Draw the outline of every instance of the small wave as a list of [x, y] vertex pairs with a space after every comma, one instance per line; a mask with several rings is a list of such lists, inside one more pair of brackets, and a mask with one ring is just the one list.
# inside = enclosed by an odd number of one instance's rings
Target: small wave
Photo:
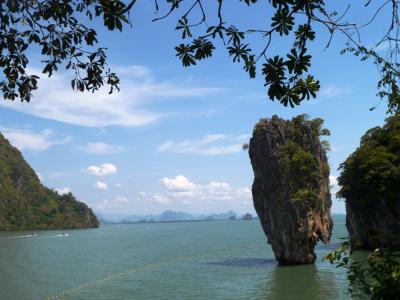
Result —
[[52, 235], [42, 235], [41, 238], [55, 238], [68, 237], [69, 235], [68, 233], [64, 234], [66, 233], [62, 234]]
[[60, 234], [53, 236], [56, 237], [67, 237], [70, 235], [67, 233], [65, 234]]
[[38, 237], [38, 235], [22, 235], [18, 236], [10, 236], [0, 237], [0, 239], [16, 239], [29, 238]]
[[30, 235], [16, 236], [16, 238], [31, 238], [38, 237], [38, 235], [36, 234], [28, 234]]

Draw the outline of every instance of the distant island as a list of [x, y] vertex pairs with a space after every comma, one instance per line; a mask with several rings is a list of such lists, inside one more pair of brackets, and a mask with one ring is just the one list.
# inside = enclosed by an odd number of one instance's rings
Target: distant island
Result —
[[42, 185], [36, 173], [24, 159], [20, 151], [14, 147], [0, 133], [0, 231], [9, 230], [57, 229], [66, 229], [93, 228], [99, 226], [99, 221], [91, 209], [84, 203], [80, 202], [70, 193], [64, 195], [60, 195], [56, 192]]
[[231, 210], [225, 213], [220, 213], [196, 215], [192, 215], [188, 213], [184, 212], [178, 212], [167, 210], [160, 214], [150, 215], [131, 215], [124, 217], [111, 219], [104, 216], [100, 216], [101, 223], [149, 223], [172, 222], [185, 222], [206, 221], [239, 220], [251, 220], [256, 218], [252, 214], [248, 213], [243, 215], [239, 215], [235, 212]]

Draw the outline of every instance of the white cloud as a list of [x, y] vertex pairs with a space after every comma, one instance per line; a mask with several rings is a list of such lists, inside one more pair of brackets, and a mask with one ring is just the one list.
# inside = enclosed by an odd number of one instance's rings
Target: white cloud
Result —
[[124, 196], [118, 195], [111, 199], [112, 200], [106, 199], [102, 200], [101, 202], [96, 205], [96, 208], [100, 210], [104, 210], [120, 209], [120, 207], [128, 204], [129, 202], [128, 198]]
[[161, 204], [165, 204], [169, 203], [169, 199], [159, 194], [155, 194], [152, 198], [155, 203]]
[[38, 172], [36, 172], [36, 174], [39, 180], [42, 182], [44, 178], [42, 174]]
[[71, 137], [67, 136], [60, 139], [54, 139], [54, 135], [52, 129], [47, 129], [40, 132], [35, 132], [30, 130], [13, 128], [1, 128], [1, 131], [5, 137], [9, 140], [12, 145], [16, 147], [21, 151], [25, 150], [36, 151], [45, 151], [52, 147], [56, 145], [61, 145], [69, 143], [71, 141]]
[[87, 173], [97, 176], [101, 176], [112, 175], [117, 173], [117, 167], [114, 165], [110, 163], [106, 163], [96, 166], [89, 166], [86, 170]]
[[323, 85], [317, 95], [317, 99], [322, 99], [320, 98], [327, 99], [337, 99], [342, 98], [342, 97], [351, 93], [351, 89], [348, 87], [339, 86], [334, 84], [326, 84], [328, 85]]
[[330, 175], [329, 178], [331, 192], [334, 197], [335, 197], [336, 193], [339, 191], [340, 187], [338, 184], [338, 177], [333, 175]]
[[147, 79], [147, 80], [151, 78], [151, 73], [149, 69], [143, 66], [137, 65], [132, 65], [128, 66], [119, 66], [113, 69], [120, 77], [123, 76], [127, 76], [135, 78]]
[[101, 182], [102, 181], [97, 181], [95, 184], [95, 188], [101, 190], [107, 190], [108, 188], [108, 187], [107, 183]]
[[132, 127], [145, 125], [153, 122], [161, 118], [163, 114], [148, 108], [149, 103], [178, 97], [185, 98], [193, 98], [216, 92], [219, 88], [191, 86], [180, 82], [175, 83], [171, 81], [157, 81], [152, 78], [150, 70], [142, 66], [128, 66], [115, 68], [121, 72], [121, 91], [109, 95], [107, 86], [93, 94], [89, 92], [82, 93], [73, 91], [70, 86], [71, 74], [56, 73], [49, 79], [38, 70], [29, 70], [33, 74], [40, 74], [39, 87], [30, 103], [15, 101], [0, 101], [0, 105], [30, 115], [71, 124], [90, 127], [103, 127], [115, 125]]
[[193, 182], [183, 175], [179, 175], [173, 178], [164, 177], [161, 180], [164, 190], [160, 192], [138, 192], [137, 200], [142, 201], [142, 204], [149, 203], [163, 205], [168, 205], [170, 207], [175, 207], [181, 205], [193, 205], [203, 207], [208, 204], [214, 207], [231, 207], [237, 205], [249, 205], [252, 198], [251, 195], [251, 190], [247, 187], [232, 187], [228, 182], [222, 182], [212, 181], [206, 184], [199, 184]]
[[124, 196], [119, 195], [115, 197], [112, 201], [113, 203], [121, 205], [123, 204], [127, 204], [129, 202], [128, 198]]
[[245, 134], [237, 135], [211, 134], [207, 135], [200, 139], [187, 140], [179, 142], [169, 141], [165, 142], [157, 147], [157, 152], [182, 153], [188, 153], [204, 155], [221, 155], [241, 152], [243, 143], [248, 141], [249, 135]]
[[173, 178], [163, 178], [162, 182], [167, 191], [168, 198], [172, 198], [181, 199], [185, 201], [191, 200], [192, 201], [240, 201], [251, 199], [251, 190], [247, 187], [232, 187], [228, 182], [215, 182], [213, 181], [207, 184], [197, 184], [192, 182], [182, 174]]
[[330, 188], [333, 190], [337, 190], [339, 188], [338, 183], [337, 176], [331, 175], [329, 176]]
[[79, 149], [89, 154], [99, 154], [97, 155], [106, 154], [115, 154], [122, 153], [127, 151], [127, 148], [117, 145], [113, 145], [100, 142], [96, 142], [92, 143], [88, 143], [84, 146]]
[[164, 185], [168, 190], [177, 191], [184, 191], [193, 190], [195, 187], [194, 183], [190, 182], [186, 177], [182, 175], [179, 175], [174, 178], [170, 178], [164, 177], [162, 181]]
[[71, 188], [67, 187], [65, 187], [56, 189], [55, 190], [58, 194], [63, 195], [67, 194], [71, 192]]
[[138, 195], [139, 195], [138, 198], [140, 200], [144, 200], [145, 202], [157, 204], [164, 204], [162, 205], [168, 204], [170, 203], [169, 199], [166, 196], [159, 193], [145, 192], [139, 192]]

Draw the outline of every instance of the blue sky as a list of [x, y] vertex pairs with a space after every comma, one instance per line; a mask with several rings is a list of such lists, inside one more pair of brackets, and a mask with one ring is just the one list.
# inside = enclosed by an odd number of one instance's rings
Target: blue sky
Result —
[[[214, 57], [191, 68], [183, 68], [175, 55], [174, 46], [180, 42], [178, 33], [174, 31], [177, 17], [154, 23], [150, 22], [154, 15], [152, 1], [140, 1], [132, 17], [134, 28], [127, 27], [123, 33], [105, 31], [99, 24], [95, 25], [103, 46], [107, 46], [109, 63], [122, 79], [121, 92], [109, 96], [106, 92], [78, 94], [70, 90], [69, 74], [57, 73], [50, 80], [43, 77], [31, 103], [1, 102], [0, 115], [0, 131], [21, 150], [44, 184], [61, 192], [70, 191], [101, 215], [120, 215], [158, 213], [167, 209], [177, 210], [197, 214], [234, 210], [239, 213], [254, 212], [250, 192], [253, 175], [247, 152], [241, 151], [241, 145], [249, 140], [254, 124], [261, 118], [270, 117], [275, 114], [287, 119], [302, 113], [323, 118], [332, 135], [329, 139], [332, 147], [329, 157], [333, 185], [339, 164], [357, 147], [361, 135], [369, 128], [384, 124], [386, 107], [384, 102], [371, 113], [369, 108], [379, 103], [376, 93], [377, 70], [370, 62], [364, 63], [349, 55], [339, 55], [345, 40], [339, 35], [335, 37], [330, 48], [323, 50], [329, 37], [318, 28], [318, 39], [311, 48], [314, 58], [312, 71], [321, 82], [322, 87], [317, 99], [303, 104], [294, 109], [284, 107], [267, 99], [262, 79], [249, 80], [240, 65], [233, 64], [221, 47], [216, 52]], [[247, 19], [261, 24], [265, 18], [263, 10], [257, 7], [246, 10], [247, 18], [238, 17], [236, 4], [226, 8], [225, 13], [228, 21], [248, 24]], [[271, 55], [289, 46], [287, 41], [278, 39], [272, 44]], [[30, 67], [33, 72], [40, 70], [40, 57], [33, 52]], [[344, 213], [344, 202], [333, 199], [333, 213]], [[356, 7], [351, 12], [356, 19], [362, 17]], [[365, 36], [379, 32], [376, 25]]]

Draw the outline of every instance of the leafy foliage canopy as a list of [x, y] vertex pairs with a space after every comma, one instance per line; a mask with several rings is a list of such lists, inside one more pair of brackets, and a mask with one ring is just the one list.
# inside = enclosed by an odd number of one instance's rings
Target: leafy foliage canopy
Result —
[[386, 124], [382, 127], [376, 127], [368, 130], [361, 140], [361, 144], [356, 150], [339, 168], [343, 171], [337, 181], [341, 187], [337, 195], [350, 201], [356, 201], [366, 207], [380, 200], [393, 204], [400, 200], [400, 115], [398, 114], [388, 118]]
[[339, 268], [347, 269], [347, 277], [350, 283], [349, 290], [353, 296], [365, 298], [365, 296], [372, 300], [376, 300], [397, 299], [400, 294], [400, 253], [392, 249], [377, 249], [368, 255], [367, 259], [360, 258], [360, 253], [356, 253], [352, 252], [349, 242], [345, 242], [341, 247], [328, 254], [325, 259]]
[[[348, 39], [342, 53], [351, 53], [363, 60], [372, 59], [377, 66], [381, 76], [378, 85], [378, 96], [389, 98], [389, 112], [397, 112], [400, 106], [399, 65], [397, 60], [399, 52], [399, 12], [397, 0], [365, 0], [365, 7], [369, 7], [376, 2], [381, 2], [372, 17], [363, 24], [358, 24], [345, 19], [351, 5], [339, 15], [336, 11], [329, 12], [324, 0], [236, 0], [246, 6], [266, 4], [266, 12], [271, 13], [270, 21], [266, 23], [265, 28], [254, 28], [250, 23], [248, 28], [239, 28], [238, 24], [227, 22], [224, 12], [229, 1], [217, 0], [213, 3], [202, 0], [154, 0], [154, 10], [162, 15], [152, 21], [158, 21], [179, 14], [175, 29], [181, 33], [182, 42], [175, 48], [177, 56], [185, 67], [195, 65], [199, 62], [212, 56], [217, 46], [222, 44], [234, 63], [242, 64], [243, 69], [251, 78], [255, 78], [259, 72], [263, 76], [268, 96], [272, 101], [276, 100], [287, 106], [293, 107], [303, 101], [315, 97], [320, 87], [320, 83], [310, 72], [312, 57], [308, 49], [310, 45], [316, 38], [316, 26], [326, 29], [330, 37], [326, 44], [328, 48], [336, 32], [343, 34]], [[118, 89], [119, 79], [107, 66], [105, 48], [95, 48], [98, 39], [96, 31], [84, 24], [96, 18], [101, 18], [106, 28], [110, 30], [123, 30], [124, 24], [132, 25], [129, 13], [135, 10], [136, 0], [6, 0], [0, 2], [0, 67], [3, 73], [0, 77], [0, 87], [5, 99], [29, 101], [37, 85], [38, 76], [28, 72], [30, 49], [39, 49], [43, 58], [43, 73], [50, 76], [62, 66], [73, 72], [74, 78], [71, 82], [72, 88], [81, 91], [95, 91], [107, 84], [111, 91]], [[387, 28], [382, 36], [377, 36], [376, 42], [365, 45], [361, 39], [361, 31], [370, 25], [383, 13], [391, 12]], [[278, 42], [279, 36], [289, 40], [292, 46], [287, 53], [272, 53], [270, 45]], [[252, 43], [248, 36], [258, 36], [263, 45], [260, 50], [257, 42]], [[376, 49], [388, 45], [387, 55], [381, 55]]]

